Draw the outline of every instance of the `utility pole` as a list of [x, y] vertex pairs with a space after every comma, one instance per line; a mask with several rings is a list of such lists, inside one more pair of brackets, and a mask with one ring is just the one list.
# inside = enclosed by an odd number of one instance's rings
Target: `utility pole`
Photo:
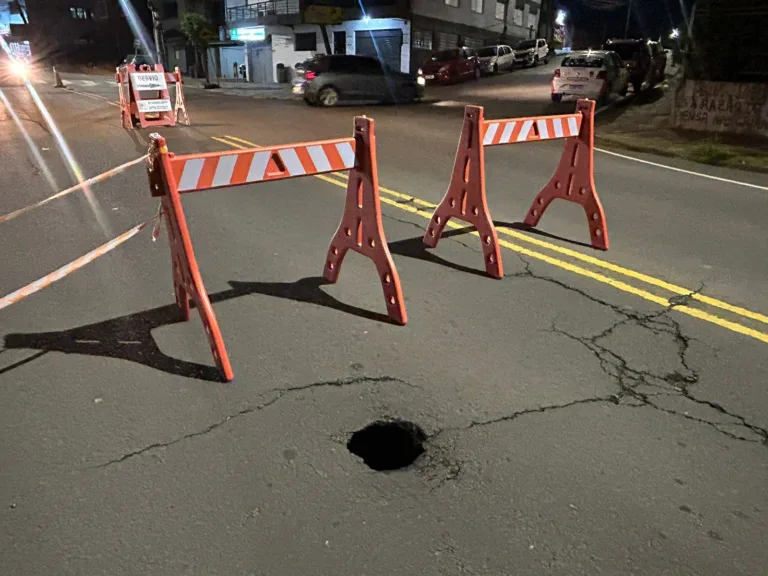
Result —
[[149, 0], [146, 2], [151, 13], [153, 25], [153, 30], [155, 49], [155, 62], [158, 64], [162, 64], [161, 42], [160, 39], [162, 24], [160, 21], [160, 16], [156, 9], [155, 9], [153, 0]]
[[506, 43], [506, 39], [508, 27], [507, 19], [508, 21], [509, 0], [505, 0], [503, 3], [504, 7], [503, 14], [503, 22], [502, 41]]
[[629, 28], [630, 20], [632, 5], [632, 0], [628, 0], [628, 4], [626, 20], [624, 38], [628, 38], [628, 32]]

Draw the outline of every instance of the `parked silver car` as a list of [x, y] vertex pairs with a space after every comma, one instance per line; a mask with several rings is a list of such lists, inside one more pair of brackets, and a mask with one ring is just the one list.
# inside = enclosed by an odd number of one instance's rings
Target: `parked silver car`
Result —
[[515, 63], [515, 54], [511, 47], [507, 45], [492, 45], [477, 50], [477, 55], [480, 61], [481, 69], [484, 74], [495, 74], [502, 70], [508, 70], [513, 68]]
[[340, 101], [403, 102], [415, 102], [423, 97], [425, 80], [421, 76], [406, 74], [389, 69], [376, 59], [371, 57], [343, 55], [321, 55], [307, 62], [302, 71], [297, 69], [298, 76], [294, 81], [293, 93], [301, 94], [308, 104], [329, 107], [337, 105]]

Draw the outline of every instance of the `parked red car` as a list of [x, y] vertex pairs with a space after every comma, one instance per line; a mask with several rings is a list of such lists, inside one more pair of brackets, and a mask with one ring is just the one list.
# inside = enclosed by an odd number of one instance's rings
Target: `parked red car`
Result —
[[422, 73], [427, 83], [448, 83], [467, 78], [479, 79], [482, 71], [480, 61], [474, 50], [467, 48], [458, 48], [435, 52], [422, 67]]

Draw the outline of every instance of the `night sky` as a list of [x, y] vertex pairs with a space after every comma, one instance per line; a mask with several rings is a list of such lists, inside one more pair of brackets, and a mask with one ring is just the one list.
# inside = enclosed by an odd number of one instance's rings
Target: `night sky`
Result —
[[[593, 43], [600, 43], [607, 37], [623, 37], [627, 13], [627, 5], [630, 0], [555, 0], [556, 7], [565, 10], [571, 23]], [[672, 29], [684, 27], [681, 2], [688, 13], [694, 0], [631, 0], [632, 4], [629, 37], [644, 37], [657, 38], [661, 35], [667, 37]], [[594, 6], [617, 6], [611, 10], [602, 10]]]

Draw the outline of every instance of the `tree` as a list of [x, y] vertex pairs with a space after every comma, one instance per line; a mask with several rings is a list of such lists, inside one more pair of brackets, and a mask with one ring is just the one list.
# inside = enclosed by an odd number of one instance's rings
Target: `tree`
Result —
[[198, 74], [201, 64], [203, 73], [207, 83], [208, 75], [208, 65], [207, 50], [210, 43], [215, 37], [214, 31], [203, 15], [193, 12], [186, 12], [182, 14], [180, 21], [180, 29], [185, 38], [187, 43], [195, 51], [195, 73]]

